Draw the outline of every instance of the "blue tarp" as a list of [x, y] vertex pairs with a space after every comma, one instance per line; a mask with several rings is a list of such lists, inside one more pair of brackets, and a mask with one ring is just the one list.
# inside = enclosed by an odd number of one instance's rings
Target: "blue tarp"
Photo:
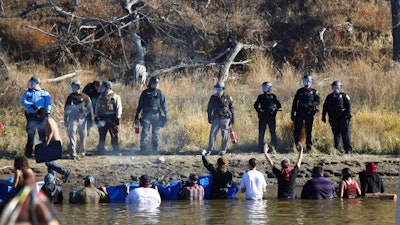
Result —
[[[0, 202], [4, 201], [3, 200], [13, 188], [12, 187], [5, 184], [0, 184]], [[12, 178], [14, 177], [10, 178], [2, 179], [11, 183], [13, 182], [14, 178]]]
[[[156, 184], [159, 193], [162, 200], [178, 200], [178, 195], [182, 182], [180, 179], [171, 183], [167, 187], [160, 184]], [[125, 189], [124, 183], [123, 185], [107, 187], [107, 191], [109, 195], [112, 202], [125, 202], [125, 196], [126, 198]], [[210, 199], [211, 193], [212, 175], [199, 176], [198, 184], [203, 186], [205, 191], [205, 199]], [[12, 188], [4, 184], [0, 184], [0, 202], [12, 189]], [[233, 186], [228, 189], [228, 194], [232, 199], [237, 195], [238, 189], [235, 183], [231, 185]], [[129, 184], [131, 190], [135, 188], [139, 187], [139, 185], [130, 183]], [[13, 178], [7, 178], [6, 181], [12, 182]]]
[[[160, 184], [156, 184], [159, 193], [162, 200], [177, 200], [182, 181], [178, 180], [171, 183], [167, 186], [164, 186]], [[108, 187], [107, 190], [108, 193], [112, 202], [125, 202], [125, 196], [126, 198], [125, 189], [125, 185], [116, 186]], [[205, 191], [205, 199], [209, 199], [211, 195], [212, 175], [207, 175], [201, 176], [199, 178], [198, 184], [203, 186]], [[228, 194], [232, 199], [237, 195], [238, 189], [235, 183], [231, 185], [233, 186], [228, 189]], [[129, 184], [131, 190], [135, 188], [139, 187], [139, 184]]]

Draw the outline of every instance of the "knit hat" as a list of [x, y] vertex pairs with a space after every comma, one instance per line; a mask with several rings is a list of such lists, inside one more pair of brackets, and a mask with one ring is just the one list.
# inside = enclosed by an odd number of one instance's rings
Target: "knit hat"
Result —
[[218, 166], [224, 165], [228, 164], [228, 162], [227, 158], [222, 156], [223, 157], [218, 158], [217, 163]]

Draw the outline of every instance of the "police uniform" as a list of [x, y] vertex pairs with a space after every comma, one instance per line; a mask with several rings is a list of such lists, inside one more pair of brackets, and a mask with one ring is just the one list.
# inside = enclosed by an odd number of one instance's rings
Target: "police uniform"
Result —
[[323, 105], [322, 120], [326, 122], [326, 113], [329, 117], [329, 122], [331, 127], [334, 138], [334, 144], [336, 149], [338, 149], [340, 144], [340, 140], [343, 139], [343, 146], [346, 153], [350, 153], [352, 150], [350, 131], [350, 120], [352, 111], [350, 97], [346, 94], [342, 92], [337, 93], [332, 93], [327, 96]]
[[105, 149], [105, 141], [107, 132], [109, 131], [111, 136], [111, 144], [114, 151], [119, 151], [119, 143], [118, 136], [119, 128], [118, 130], [119, 123], [122, 113], [122, 105], [120, 96], [111, 90], [110, 89], [108, 93], [104, 92], [100, 95], [98, 100], [96, 104], [95, 112], [95, 116], [98, 124], [99, 140], [99, 145], [98, 143], [97, 150], [102, 153]]
[[[140, 141], [140, 145], [141, 151], [145, 151], [148, 141], [149, 137], [150, 125], [152, 128], [152, 134], [151, 143], [153, 151], [157, 151], [159, 146], [160, 140], [160, 128], [164, 126], [168, 118], [167, 104], [165, 96], [162, 91], [157, 88], [151, 88], [151, 84], [149, 87], [142, 92], [139, 101], [136, 112], [136, 118], [140, 118], [139, 117], [140, 112], [142, 112], [142, 117], [140, 121], [142, 128]], [[165, 113], [163, 118], [161, 113]]]
[[276, 128], [276, 115], [277, 111], [281, 108], [281, 104], [277, 98], [275, 94], [265, 92], [265, 93], [259, 95], [257, 99], [254, 104], [254, 107], [258, 114], [259, 122], [258, 127], [259, 131], [258, 146], [259, 151], [263, 152], [264, 143], [264, 139], [266, 127], [268, 125], [271, 137], [271, 143], [275, 148], [277, 147]]
[[36, 114], [38, 108], [45, 108], [49, 115], [51, 111], [51, 96], [47, 91], [40, 88], [36, 89], [30, 88], [24, 93], [21, 103], [25, 108], [25, 114], [27, 121], [26, 129], [28, 136], [26, 145], [25, 150], [25, 156], [32, 157], [34, 140], [36, 131], [37, 130], [41, 141], [44, 142], [45, 136], [44, 132], [42, 128], [41, 129], [42, 125]]
[[218, 130], [221, 129], [221, 134], [222, 138], [221, 145], [221, 153], [225, 153], [227, 149], [228, 138], [229, 134], [229, 125], [234, 123], [234, 108], [233, 101], [232, 97], [224, 93], [220, 96], [217, 94], [212, 95], [209, 100], [207, 108], [208, 120], [211, 125], [210, 133], [209, 137], [208, 152], [210, 153], [214, 151], [214, 147]]
[[85, 156], [85, 147], [87, 135], [87, 118], [93, 118], [94, 114], [91, 100], [87, 94], [81, 93], [77, 93], [75, 92], [70, 94], [67, 98], [64, 108], [64, 124], [67, 128], [68, 131], [69, 141], [68, 149], [71, 157], [76, 157], [77, 153], [77, 146], [78, 133], [79, 135], [79, 142], [80, 152]]
[[317, 91], [313, 88], [307, 88], [303, 87], [303, 88], [298, 89], [295, 95], [292, 106], [291, 114], [291, 118], [294, 122], [294, 139], [295, 143], [298, 143], [302, 127], [304, 121], [306, 132], [306, 141], [307, 149], [311, 151], [311, 146], [313, 145], [312, 140], [312, 129], [314, 117], [317, 111], [317, 107], [320, 103], [320, 98]]

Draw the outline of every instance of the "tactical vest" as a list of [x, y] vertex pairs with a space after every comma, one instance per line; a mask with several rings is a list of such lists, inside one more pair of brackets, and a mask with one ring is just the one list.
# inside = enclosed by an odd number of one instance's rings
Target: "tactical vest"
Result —
[[104, 94], [100, 95], [100, 96], [97, 103], [97, 112], [98, 116], [116, 115], [116, 106], [117, 98], [118, 96], [113, 92], [107, 95]]
[[84, 118], [87, 116], [88, 112], [88, 107], [87, 102], [88, 104], [88, 98], [86, 94], [84, 94], [72, 93], [68, 98], [65, 107], [65, 114], [70, 115], [68, 116], [72, 119]]

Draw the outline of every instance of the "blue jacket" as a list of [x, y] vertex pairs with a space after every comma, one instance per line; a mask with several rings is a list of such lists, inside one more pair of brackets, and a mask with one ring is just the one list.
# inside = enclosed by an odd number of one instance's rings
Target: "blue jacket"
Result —
[[51, 113], [51, 97], [49, 93], [45, 90], [41, 89], [37, 90], [33, 89], [28, 89], [24, 94], [21, 101], [22, 105], [26, 108], [27, 113], [36, 113], [37, 109], [33, 108], [32, 104], [36, 105], [39, 108], [45, 108], [47, 111], [47, 113]]

